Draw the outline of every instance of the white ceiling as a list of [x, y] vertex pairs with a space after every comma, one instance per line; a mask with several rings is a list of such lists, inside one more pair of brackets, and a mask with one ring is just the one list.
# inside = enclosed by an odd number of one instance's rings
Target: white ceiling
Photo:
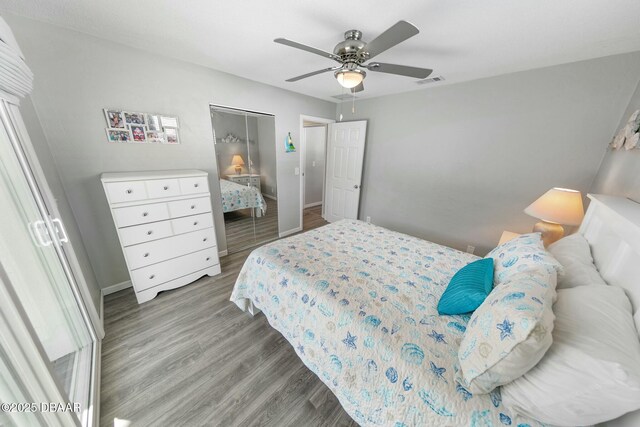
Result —
[[[336, 101], [330, 97], [343, 92], [330, 72], [293, 83], [287, 83], [284, 79], [335, 65], [333, 61], [302, 51], [273, 43], [273, 38], [284, 37], [329, 51], [343, 38], [344, 30], [361, 29], [364, 41], [369, 41], [400, 19], [408, 20], [420, 29], [421, 33], [375, 58], [379, 61], [432, 68], [435, 75], [444, 75], [446, 84], [575, 61], [640, 50], [640, 0], [462, 0], [456, 1], [428, 0], [332, 0], [316, 1], [294, 0], [107, 0], [0, 0], [0, 10], [40, 20], [134, 47], [195, 63], [308, 95]], [[370, 72], [365, 81], [366, 91], [358, 95], [363, 98], [426, 88], [409, 78]]]

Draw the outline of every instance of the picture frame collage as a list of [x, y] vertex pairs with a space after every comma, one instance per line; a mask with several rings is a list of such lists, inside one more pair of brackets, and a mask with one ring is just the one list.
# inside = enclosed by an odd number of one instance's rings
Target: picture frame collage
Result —
[[107, 125], [106, 132], [108, 143], [164, 144], [173, 145], [180, 144], [178, 118], [173, 116], [158, 114], [135, 112], [118, 109], [103, 109]]

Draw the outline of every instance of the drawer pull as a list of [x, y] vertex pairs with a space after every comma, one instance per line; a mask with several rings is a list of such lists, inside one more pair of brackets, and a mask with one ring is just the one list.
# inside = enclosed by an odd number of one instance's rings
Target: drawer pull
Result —
[[209, 239], [205, 237], [205, 239], [204, 237], [202, 241], [205, 242]]
[[195, 209], [196, 206], [195, 205], [191, 205], [190, 208], [190, 209], [194, 210], [192, 209]]
[[153, 274], [149, 276], [150, 281], [151, 280], [155, 278], [155, 275]]
[[144, 253], [143, 257], [145, 257], [145, 258], [149, 256], [150, 255], [147, 251], [147, 253]]
[[146, 217], [150, 214], [147, 212], [143, 212], [142, 216], [145, 217]]
[[163, 188], [164, 190], [168, 190], [169, 188], [169, 186], [164, 186]]
[[198, 221], [194, 221], [193, 225], [195, 226], [198, 225]]
[[151, 235], [153, 232], [154, 231], [151, 230], [147, 231], [147, 235]]
[[126, 192], [128, 194], [132, 194], [133, 190], [131, 189], [127, 189]]
[[208, 257], [207, 256], [206, 261], [210, 261], [210, 259], [212, 258]]
[[194, 185], [195, 188], [199, 187], [199, 185], [200, 184], [196, 183]]

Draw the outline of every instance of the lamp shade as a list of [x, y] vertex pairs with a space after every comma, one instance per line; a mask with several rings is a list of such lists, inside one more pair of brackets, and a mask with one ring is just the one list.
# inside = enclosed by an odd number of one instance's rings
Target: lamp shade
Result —
[[581, 193], [576, 190], [561, 188], [552, 188], [526, 208], [524, 212], [529, 215], [547, 222], [574, 226], [580, 224], [584, 216], [584, 210]]
[[234, 166], [244, 166], [245, 164], [241, 156], [242, 155], [234, 155], [232, 159], [231, 165]]

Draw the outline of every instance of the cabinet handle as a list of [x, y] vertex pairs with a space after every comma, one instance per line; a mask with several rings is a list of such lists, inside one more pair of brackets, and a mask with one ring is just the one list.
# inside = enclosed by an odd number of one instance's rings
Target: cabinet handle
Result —
[[193, 225], [195, 226], [198, 225], [198, 221], [194, 221]]
[[195, 188], [199, 187], [199, 185], [200, 184], [196, 183], [194, 185]]
[[131, 189], [127, 189], [126, 192], [128, 194], [130, 194], [134, 191]]
[[208, 257], [207, 256], [206, 261], [210, 261], [210, 259], [212, 258]]
[[149, 256], [150, 255], [147, 251], [147, 253], [144, 253], [143, 257], [145, 257], [145, 258]]
[[155, 278], [155, 275], [153, 274], [150, 276], [149, 277], [150, 280]]
[[190, 207], [192, 210], [195, 209], [196, 206], [195, 205], [191, 205], [191, 207]]
[[143, 212], [142, 216], [143, 214], [143, 217], [147, 217], [149, 215], [148, 212]]
[[203, 238], [203, 242], [206, 242], [208, 240], [205, 236], [205, 238]]
[[164, 188], [163, 186], [164, 190], [168, 190], [169, 188], [169, 186], [164, 186]]
[[148, 230], [150, 231], [147, 231], [147, 235], [152, 235], [153, 231], [152, 230]]

